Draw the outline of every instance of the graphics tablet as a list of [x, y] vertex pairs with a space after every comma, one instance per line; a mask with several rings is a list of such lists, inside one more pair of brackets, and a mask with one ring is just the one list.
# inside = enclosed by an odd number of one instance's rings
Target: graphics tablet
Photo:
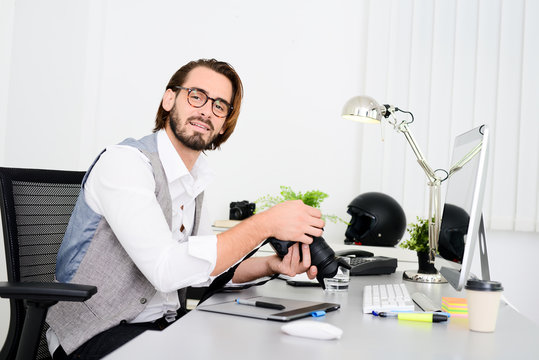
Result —
[[204, 305], [200, 305], [195, 309], [199, 310], [246, 317], [268, 320], [282, 321], [284, 322], [305, 317], [310, 316], [314, 313], [321, 312], [329, 312], [340, 308], [340, 304], [300, 300], [258, 296], [246, 299], [260, 302], [264, 302], [274, 304], [279, 304], [284, 306], [284, 310], [278, 310], [248, 305], [239, 304], [234, 301], [230, 301], [214, 304]]

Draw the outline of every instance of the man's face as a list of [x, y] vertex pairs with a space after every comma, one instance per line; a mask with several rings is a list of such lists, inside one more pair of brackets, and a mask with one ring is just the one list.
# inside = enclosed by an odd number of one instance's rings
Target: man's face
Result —
[[[188, 90], [179, 90], [170, 111], [168, 126], [169, 126], [177, 140], [190, 149], [197, 151], [205, 150], [213, 141], [218, 135], [224, 132], [223, 126], [225, 122], [226, 118], [217, 117], [212, 110], [213, 102], [210, 98], [202, 107], [197, 108], [190, 105], [187, 99], [188, 95]], [[232, 85], [229, 79], [223, 75], [205, 67], [196, 67], [188, 75], [185, 82], [182, 86], [186, 88], [195, 88], [204, 90], [209, 97], [216, 99], [222, 99], [232, 104]]]

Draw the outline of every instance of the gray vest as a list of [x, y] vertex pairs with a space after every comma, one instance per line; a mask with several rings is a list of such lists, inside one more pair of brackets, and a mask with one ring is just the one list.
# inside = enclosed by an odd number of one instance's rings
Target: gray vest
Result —
[[[48, 311], [47, 322], [54, 331], [66, 353], [69, 354], [95, 335], [117, 325], [124, 320], [129, 322], [145, 309], [146, 303], [155, 295], [156, 290], [135, 265], [114, 234], [105, 218], [92, 211], [84, 200], [84, 188], [82, 188], [58, 254], [56, 277], [58, 281], [92, 285], [97, 286], [98, 292], [86, 302], [59, 302]], [[170, 228], [172, 221], [172, 208], [167, 179], [157, 151], [157, 134], [151, 134], [139, 140], [127, 139], [120, 144], [136, 147], [150, 160], [156, 184], [155, 194]], [[196, 234], [199, 226], [199, 216], [203, 198], [203, 193], [196, 198], [195, 220], [192, 234]], [[185, 289], [179, 291], [180, 303], [185, 309]], [[99, 158], [99, 155], [83, 178], [83, 185], [88, 175]]]

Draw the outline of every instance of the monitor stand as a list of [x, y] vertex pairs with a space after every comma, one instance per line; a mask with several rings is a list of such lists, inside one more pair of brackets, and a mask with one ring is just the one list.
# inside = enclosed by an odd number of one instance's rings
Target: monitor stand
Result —
[[[438, 272], [435, 274], [431, 274], [421, 273], [417, 271], [408, 270], [403, 272], [403, 279], [408, 281], [426, 283], [446, 283], [448, 282], [440, 272]], [[458, 282], [458, 276], [457, 279]]]
[[[482, 278], [483, 280], [490, 281], [490, 275], [486, 242], [486, 234], [484, 224], [483, 216], [481, 214], [481, 218], [478, 233], [480, 255]], [[453, 269], [454, 268], [441, 267], [440, 272], [448, 281], [455, 289], [460, 290], [458, 287], [460, 278], [461, 270]]]
[[481, 218], [479, 230], [479, 246], [481, 263], [482, 279], [490, 282], [490, 275], [488, 257], [486, 242], [486, 234], [483, 221], [483, 217], [481, 214]]

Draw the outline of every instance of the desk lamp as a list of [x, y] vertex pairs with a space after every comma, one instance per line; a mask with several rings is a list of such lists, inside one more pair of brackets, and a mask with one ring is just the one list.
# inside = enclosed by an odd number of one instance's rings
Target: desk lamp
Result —
[[[411, 147], [416, 157], [419, 164], [427, 176], [427, 183], [429, 190], [429, 208], [428, 219], [429, 241], [429, 262], [433, 264], [437, 250], [441, 219], [441, 180], [427, 163], [427, 162], [411, 132], [408, 125], [415, 120], [412, 113], [387, 104], [381, 106], [372, 98], [368, 96], [356, 96], [347, 101], [342, 112], [342, 118], [365, 123], [375, 124], [380, 123], [385, 119], [398, 132], [403, 134]], [[419, 282], [436, 283], [442, 283], [447, 281], [439, 274], [425, 274], [414, 271], [405, 271], [403, 277], [407, 280]], [[395, 114], [398, 112], [406, 113], [412, 118], [409, 122], [398, 120]]]

